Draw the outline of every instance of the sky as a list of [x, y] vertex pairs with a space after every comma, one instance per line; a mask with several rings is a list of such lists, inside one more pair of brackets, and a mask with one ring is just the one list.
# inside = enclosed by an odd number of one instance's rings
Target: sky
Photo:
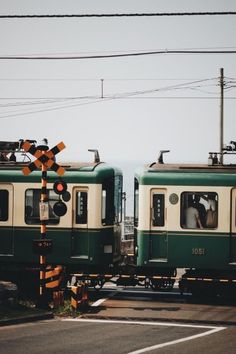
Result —
[[[24, 18], [12, 19], [0, 18], [0, 58], [4, 56], [89, 56], [166, 50], [164, 54], [95, 59], [69, 60], [18, 60], [0, 59], [0, 140], [34, 139], [39, 141], [45, 137], [49, 140], [49, 146], [52, 147], [62, 140], [67, 148], [58, 155], [58, 161], [87, 161], [93, 159], [87, 149], [99, 149], [101, 160], [130, 167], [129, 174], [132, 166], [155, 161], [161, 149], [171, 150], [165, 157], [165, 162], [207, 162], [208, 151], [219, 151], [220, 121], [220, 89], [219, 84], [220, 68], [224, 68], [225, 83], [224, 98], [224, 143], [236, 139], [236, 122], [235, 118], [236, 92], [236, 77], [235, 54], [167, 54], [169, 50], [213, 49], [236, 50], [236, 15], [224, 16], [133, 17], [87, 18]], [[236, 11], [236, 4], [234, 0], [122, 0], [118, 1], [104, 0], [40, 0], [0, 0], [0, 15], [136, 13], [224, 11]]]

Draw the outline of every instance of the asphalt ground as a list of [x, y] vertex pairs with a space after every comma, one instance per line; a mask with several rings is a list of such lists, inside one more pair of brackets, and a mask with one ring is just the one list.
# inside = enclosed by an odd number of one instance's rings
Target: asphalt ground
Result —
[[202, 300], [194, 299], [189, 293], [182, 297], [177, 291], [171, 294], [154, 292], [149, 289], [144, 290], [132, 288], [123, 288], [105, 288], [99, 295], [95, 296], [94, 301], [88, 312], [82, 315], [83, 318], [106, 319], [120, 319], [124, 320], [129, 319], [151, 321], [170, 321], [188, 323], [194, 323], [220, 325], [236, 325], [236, 301], [224, 299], [200, 299]]
[[[89, 291], [89, 306], [74, 314], [75, 317], [90, 319], [103, 319], [145, 321], [162, 321], [219, 325], [236, 325], [236, 301], [232, 301], [217, 299], [203, 299], [200, 301], [188, 294], [181, 296], [177, 290], [170, 293], [156, 292], [148, 289], [133, 287], [117, 287], [107, 284], [102, 290], [98, 291], [91, 289]], [[19, 307], [14, 313], [14, 308], [9, 307], [9, 314], [6, 308], [3, 316], [0, 310], [0, 326], [8, 325], [18, 323], [35, 321], [53, 318], [54, 316], [53, 311], [45, 311], [37, 309], [32, 309], [28, 310], [25, 308], [19, 311]]]

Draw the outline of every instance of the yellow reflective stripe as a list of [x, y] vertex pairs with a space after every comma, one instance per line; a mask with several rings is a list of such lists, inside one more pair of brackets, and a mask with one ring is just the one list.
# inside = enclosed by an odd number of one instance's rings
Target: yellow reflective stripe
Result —
[[77, 308], [78, 306], [78, 301], [72, 298], [71, 299], [71, 305], [73, 308]]
[[46, 288], [55, 288], [59, 286], [60, 284], [61, 279], [57, 279], [59, 280], [56, 280], [46, 283]]

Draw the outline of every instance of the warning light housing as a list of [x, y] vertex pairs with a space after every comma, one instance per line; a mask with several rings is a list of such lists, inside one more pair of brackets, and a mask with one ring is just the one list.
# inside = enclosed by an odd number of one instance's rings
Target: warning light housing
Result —
[[53, 207], [53, 211], [55, 214], [56, 215], [60, 217], [65, 215], [67, 211], [67, 207], [65, 203], [60, 200], [61, 201], [56, 202]]
[[53, 207], [53, 211], [55, 214], [56, 215], [60, 217], [65, 215], [67, 211], [67, 207], [65, 203], [63, 201], [67, 202], [70, 200], [71, 196], [69, 192], [67, 190], [67, 184], [66, 182], [62, 180], [59, 180], [54, 183], [53, 188], [54, 192], [61, 197], [62, 195], [63, 202], [60, 197], [59, 200], [59, 201], [55, 203]]
[[56, 181], [54, 184], [53, 189], [55, 193], [59, 195], [63, 195], [67, 190], [67, 183], [65, 181], [59, 180], [60, 181]]

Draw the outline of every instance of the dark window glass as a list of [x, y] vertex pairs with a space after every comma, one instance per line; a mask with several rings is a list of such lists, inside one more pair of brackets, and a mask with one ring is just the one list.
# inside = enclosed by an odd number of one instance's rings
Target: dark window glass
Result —
[[134, 226], [138, 227], [139, 215], [138, 211], [139, 209], [139, 184], [137, 179], [135, 179], [134, 190]]
[[79, 191], [76, 194], [76, 223], [79, 224], [87, 224], [87, 212], [88, 208], [87, 205], [88, 201], [88, 197], [87, 192]]
[[105, 225], [112, 225], [114, 224], [115, 216], [114, 194], [114, 178], [111, 178], [103, 182], [102, 189], [102, 224]]
[[189, 229], [208, 229], [217, 228], [218, 224], [218, 197], [217, 193], [207, 192], [185, 192], [181, 194], [181, 208], [180, 219], [181, 217], [180, 223], [182, 228]]
[[[25, 193], [25, 222], [28, 224], [39, 224], [41, 223], [40, 218], [40, 213], [39, 206], [41, 194], [41, 189], [28, 189]], [[54, 204], [59, 201], [59, 195], [58, 195], [52, 190], [47, 190], [47, 197], [49, 200], [49, 215], [48, 224], [58, 224], [60, 219], [59, 217], [54, 214], [53, 209]]]
[[114, 196], [115, 214], [115, 219], [117, 223], [120, 223], [122, 220], [122, 187], [123, 181], [122, 176], [116, 176], [115, 179], [115, 187]]
[[0, 192], [0, 221], [6, 221], [8, 220], [8, 216], [9, 200], [9, 192], [6, 190], [1, 189]]
[[165, 214], [164, 216], [165, 206], [165, 198], [164, 194], [153, 194], [153, 226], [164, 226], [164, 220]]

